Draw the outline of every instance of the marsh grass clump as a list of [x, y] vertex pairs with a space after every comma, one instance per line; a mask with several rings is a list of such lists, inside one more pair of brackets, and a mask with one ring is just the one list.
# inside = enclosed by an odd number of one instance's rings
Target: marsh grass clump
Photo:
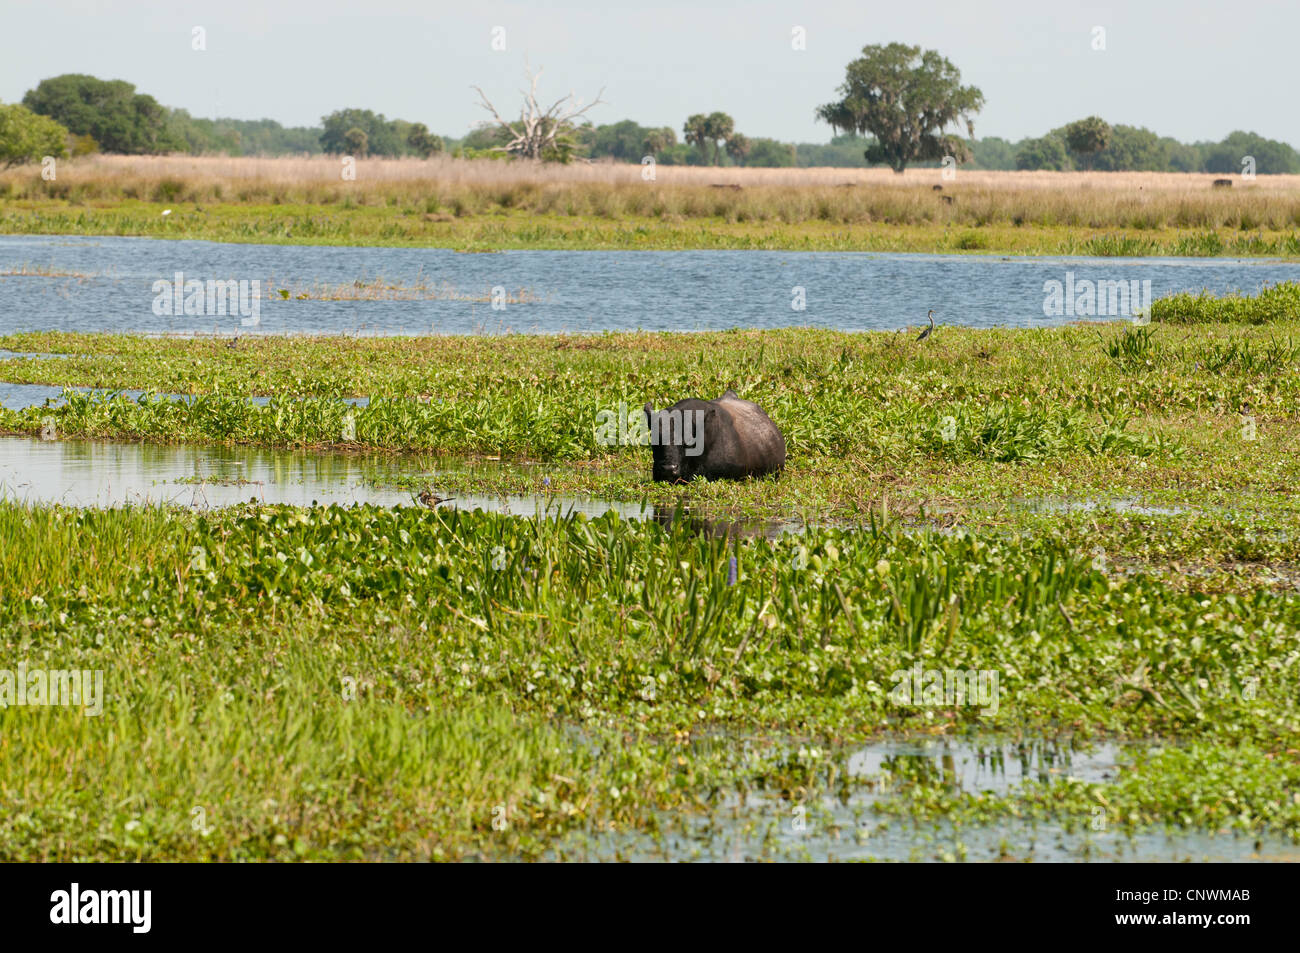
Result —
[[179, 178], [168, 177], [160, 180], [154, 187], [152, 191], [152, 198], [154, 202], [168, 203], [176, 201], [187, 189], [186, 182]]
[[1120, 333], [1109, 339], [1102, 338], [1102, 348], [1107, 357], [1119, 367], [1127, 371], [1140, 371], [1150, 369], [1164, 358], [1159, 345], [1155, 339], [1155, 328], [1149, 325], [1126, 326], [1121, 329]]
[[951, 408], [924, 431], [924, 444], [929, 451], [955, 461], [973, 458], [1000, 463], [1017, 463], [1038, 461], [1070, 453], [1146, 456], [1174, 449], [1166, 443], [1150, 435], [1127, 432], [1125, 419], [1098, 420], [1078, 409], [1063, 406], [1033, 407], [999, 402], [981, 406], [963, 404]]
[[1220, 323], [1241, 323], [1258, 325], [1300, 318], [1300, 282], [1286, 281], [1272, 286], [1266, 286], [1254, 295], [1235, 294], [1218, 296], [1206, 291], [1195, 294], [1179, 293], [1158, 299], [1152, 303], [1152, 320], [1173, 324]]
[[1123, 235], [1106, 235], [1090, 239], [1083, 243], [1082, 250], [1084, 254], [1102, 257], [1137, 257], [1158, 254], [1159, 248], [1154, 242], [1140, 237]]
[[1196, 365], [1208, 372], [1218, 373], [1228, 369], [1239, 370], [1248, 373], [1274, 373], [1293, 364], [1300, 350], [1289, 335], [1285, 340], [1271, 339], [1259, 346], [1249, 339], [1233, 339], [1226, 342], [1211, 342], [1197, 348], [1195, 352]]
[[989, 239], [985, 236], [973, 231], [967, 231], [958, 236], [954, 241], [953, 247], [963, 250], [982, 250], [989, 247]]
[[[595, 444], [592, 428], [574, 419], [570, 406], [559, 400], [540, 405], [519, 394], [505, 404], [482, 396], [453, 403], [444, 400], [424, 402], [414, 398], [376, 398], [360, 409], [327, 393], [334, 387], [312, 385], [300, 396], [275, 396], [262, 405], [240, 395], [221, 391], [175, 397], [148, 392], [136, 398], [112, 391], [101, 392], [63, 391], [63, 404], [52, 412], [62, 432], [92, 437], [114, 436], [165, 442], [180, 439], [203, 442], [283, 447], [319, 447], [339, 444], [346, 417], [354, 423], [352, 445], [391, 450], [422, 449], [444, 452], [530, 454], [552, 458], [584, 457]], [[34, 406], [18, 413], [25, 419], [31, 417], [36, 427], [51, 411]]]
[[[1223, 254], [1226, 247], [1225, 241], [1217, 232], [1203, 230], [1199, 232], [1179, 237], [1173, 246], [1173, 253], [1182, 256], [1203, 257], [1215, 257]], [[1233, 244], [1234, 249], [1244, 249], [1249, 247], [1252, 243], [1248, 241], [1244, 247], [1238, 239]]]

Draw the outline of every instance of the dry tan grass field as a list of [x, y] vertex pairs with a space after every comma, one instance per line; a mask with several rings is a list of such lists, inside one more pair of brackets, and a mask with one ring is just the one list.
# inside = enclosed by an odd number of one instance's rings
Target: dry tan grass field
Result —
[[1262, 175], [1250, 181], [1232, 175], [1232, 187], [1216, 187], [1213, 174], [1146, 173], [957, 171], [954, 181], [943, 181], [939, 168], [911, 169], [900, 176], [887, 169], [779, 169], [658, 166], [651, 181], [643, 177], [643, 166], [608, 162], [557, 165], [451, 158], [358, 160], [354, 179], [344, 179], [342, 157], [284, 157], [276, 158], [95, 156], [60, 163], [56, 182], [43, 182], [36, 166], [0, 173], [0, 203], [29, 201], [33, 209], [51, 201], [103, 209], [126, 201], [224, 206], [333, 206], [387, 208], [449, 220], [505, 214], [619, 221], [652, 220], [668, 224], [708, 218], [723, 223], [968, 226], [1002, 225], [1135, 230], [1227, 229], [1237, 232], [1291, 233], [1300, 226], [1300, 175]]
[[[1147, 172], [957, 171], [955, 182], [943, 182], [938, 168], [913, 168], [900, 175], [886, 169], [812, 168], [798, 169], [672, 166], [658, 165], [654, 172], [659, 185], [700, 186], [735, 183], [744, 187], [821, 187], [846, 185], [933, 186], [1010, 190], [1036, 189], [1098, 192], [1147, 190], [1163, 193], [1194, 193], [1212, 189], [1216, 174]], [[122, 183], [183, 179], [190, 182], [258, 182], [283, 185], [332, 184], [340, 182], [341, 159], [337, 157], [225, 157], [100, 155], [62, 163], [61, 168], [78, 178]], [[644, 184], [641, 165], [601, 162], [562, 165], [439, 158], [426, 160], [369, 158], [356, 161], [357, 182], [404, 184], [414, 182], [472, 186], [494, 186], [516, 184]], [[1300, 192], [1300, 175], [1260, 175], [1250, 182], [1231, 175], [1235, 189], [1290, 193]], [[22, 174], [14, 171], [0, 180]]]

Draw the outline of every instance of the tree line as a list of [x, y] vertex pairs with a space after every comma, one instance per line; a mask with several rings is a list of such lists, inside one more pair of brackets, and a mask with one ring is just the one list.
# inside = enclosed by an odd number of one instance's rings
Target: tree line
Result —
[[[1219, 142], [1183, 143], [1169, 137], [1162, 137], [1146, 128], [1118, 124], [1109, 128], [1109, 135], [1098, 148], [1082, 151], [1072, 148], [1067, 126], [1052, 130], [1044, 136], [1012, 142], [996, 137], [988, 137], [973, 143], [974, 167], [997, 170], [1061, 170], [1201, 172], [1223, 174], [1241, 173], [1246, 156], [1253, 158], [1258, 173], [1300, 173], [1300, 156], [1289, 144], [1244, 131], [1234, 131]], [[1079, 122], [1101, 122], [1096, 116]]]
[[[1300, 173], [1300, 155], [1289, 144], [1237, 130], [1218, 142], [1183, 143], [1140, 127], [1111, 125], [1095, 115], [1015, 143], [999, 137], [975, 138], [973, 117], [984, 104], [979, 89], [961, 85], [959, 70], [935, 51], [895, 43], [864, 48], [863, 55], [848, 65], [840, 99], [816, 108], [815, 117], [832, 127], [828, 143], [789, 143], [741, 134], [731, 116], [720, 110], [689, 115], [680, 128], [643, 126], [632, 119], [598, 125], [585, 120], [566, 129], [553, 158], [641, 162], [648, 156], [665, 165], [796, 167], [936, 166], [948, 158], [975, 169], [1240, 172], [1248, 155], [1258, 173]], [[19, 104], [0, 105], [0, 167], [53, 157], [94, 153], [153, 154], [169, 153], [245, 155], [332, 154], [388, 157], [450, 155], [462, 157], [509, 157], [514, 131], [506, 124], [485, 125], [458, 139], [434, 134], [424, 125], [358, 108], [341, 109], [324, 116], [319, 127], [286, 127], [273, 120], [202, 119], [166, 106], [122, 80], [103, 80], [84, 74], [66, 74], [41, 81]]]

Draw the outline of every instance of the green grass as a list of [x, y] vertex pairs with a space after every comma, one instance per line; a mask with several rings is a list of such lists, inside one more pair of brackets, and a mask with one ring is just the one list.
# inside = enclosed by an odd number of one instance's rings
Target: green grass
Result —
[[1152, 303], [1152, 318], [1162, 322], [1187, 324], [1204, 323], [1241, 323], [1259, 325], [1285, 321], [1300, 312], [1300, 283], [1285, 282], [1263, 289], [1259, 294], [1251, 296], [1235, 295], [1217, 296], [1204, 291], [1198, 294], [1182, 293], [1163, 298]]
[[[1032, 785], [993, 799], [904, 790], [878, 814], [947, 815], [972, 823], [1019, 812], [1070, 825], [1102, 803], [1117, 829], [1166, 825], [1300, 836], [1300, 807], [1293, 800], [1297, 673], [1290, 662], [1300, 606], [1291, 596], [1177, 591], [1150, 577], [1101, 572], [1089, 553], [1054, 538], [912, 535], [876, 521], [855, 531], [825, 530], [785, 542], [715, 539], [610, 517], [531, 520], [415, 509], [242, 507], [206, 515], [143, 509], [84, 512], [0, 505], [0, 532], [11, 542], [0, 565], [7, 657], [52, 667], [103, 669], [109, 701], [98, 718], [61, 708], [0, 710], [0, 783], [11, 818], [0, 837], [0, 858], [13, 859], [428, 858], [542, 856], [569, 837], [621, 830], [651, 834], [667, 815], [709, 815], [721, 809], [720, 791], [832, 791], [842, 786], [796, 738], [812, 736], [835, 750], [886, 731], [988, 731], [1175, 739], [1200, 746], [1194, 762], [1166, 756], [1135, 764], [1120, 785], [1072, 783], [1048, 793]], [[895, 703], [890, 675], [919, 661], [926, 667], [993, 670], [1001, 675], [999, 711]], [[1186, 781], [1210, 763], [1223, 785], [1207, 813]], [[767, 738], [766, 745], [687, 744], [694, 736]]]
[[1080, 222], [990, 220], [972, 223], [867, 218], [845, 221], [815, 217], [799, 221], [739, 219], [709, 214], [678, 219], [632, 214], [612, 216], [584, 213], [534, 212], [513, 208], [432, 217], [388, 205], [348, 207], [340, 204], [297, 205], [220, 203], [175, 207], [174, 203], [125, 200], [109, 207], [71, 206], [62, 201], [44, 200], [0, 204], [0, 234], [117, 235], [244, 243], [453, 248], [464, 251], [523, 249], [582, 250], [669, 250], [718, 249], [1134, 256], [1177, 256], [1300, 257], [1300, 233], [1288, 227], [1246, 230], [1234, 227], [1197, 224], [1123, 228]]

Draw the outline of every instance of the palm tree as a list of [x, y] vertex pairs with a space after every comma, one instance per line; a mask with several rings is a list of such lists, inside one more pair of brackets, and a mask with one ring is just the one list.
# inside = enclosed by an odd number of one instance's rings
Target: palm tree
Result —
[[708, 156], [707, 144], [709, 140], [709, 132], [708, 117], [702, 114], [696, 114], [689, 117], [683, 128], [685, 142], [695, 145], [707, 162]]
[[726, 139], [726, 151], [738, 165], [743, 165], [745, 159], [753, 148], [750, 140], [741, 133], [733, 133]]
[[720, 142], [728, 139], [734, 134], [734, 120], [728, 115], [719, 111], [715, 111], [708, 116], [706, 122], [706, 130], [713, 148], [714, 165], [720, 165], [721, 149]]
[[698, 148], [706, 161], [711, 161], [711, 165], [719, 165], [721, 160], [721, 142], [730, 140], [734, 133], [734, 120], [724, 112], [714, 112], [708, 115], [696, 114], [689, 117], [684, 126], [685, 140]]
[[651, 129], [646, 133], [643, 143], [644, 154], [656, 155], [677, 144], [675, 132], [669, 126], [657, 129]]

